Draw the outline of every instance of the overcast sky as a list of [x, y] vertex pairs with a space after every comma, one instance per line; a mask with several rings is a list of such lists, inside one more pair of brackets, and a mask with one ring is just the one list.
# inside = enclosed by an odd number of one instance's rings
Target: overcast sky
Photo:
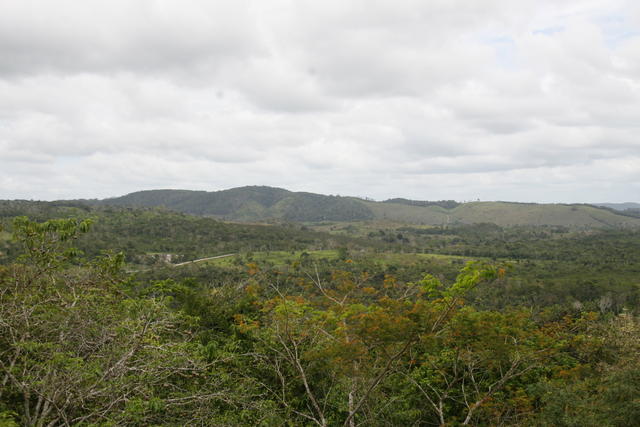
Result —
[[145, 189], [175, 188], [211, 191], [246, 185], [267, 185], [318, 193], [390, 198], [563, 202], [640, 201], [640, 1], [500, 0], [260, 0], [250, 1], [172, 0], [1, 0], [0, 5], [0, 199], [103, 198]]

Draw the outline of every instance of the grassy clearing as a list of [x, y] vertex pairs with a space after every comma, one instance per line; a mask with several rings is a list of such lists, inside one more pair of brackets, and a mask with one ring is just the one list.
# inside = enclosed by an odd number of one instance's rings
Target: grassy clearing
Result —
[[468, 261], [475, 260], [479, 260], [482, 258], [451, 255], [447, 255], [424, 253], [397, 253], [386, 252], [382, 253], [368, 254], [366, 258], [387, 266], [395, 265], [397, 266], [402, 265], [406, 266], [411, 265], [428, 263], [429, 264], [463, 264]]
[[[240, 254], [244, 262], [251, 262], [251, 261], [268, 263], [277, 266], [285, 265], [301, 258], [302, 254], [306, 252], [312, 260], [316, 260], [325, 259], [330, 260], [337, 259], [339, 255], [338, 250], [317, 250], [313, 251], [274, 251], [256, 252]], [[223, 267], [225, 266], [230, 267], [237, 263], [238, 256], [234, 256], [205, 261], [201, 263]]]
[[584, 205], [542, 204], [498, 202], [474, 202], [460, 205], [451, 211], [453, 218], [464, 223], [483, 222], [492, 222], [501, 226], [520, 225], [557, 225], [570, 227], [590, 227], [603, 228], [625, 226], [640, 226], [640, 220], [636, 218], [625, 217], [606, 210]]

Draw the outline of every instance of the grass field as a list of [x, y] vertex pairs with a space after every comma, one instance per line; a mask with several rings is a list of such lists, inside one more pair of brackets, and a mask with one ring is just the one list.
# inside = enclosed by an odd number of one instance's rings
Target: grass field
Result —
[[[312, 260], [326, 259], [330, 260], [337, 259], [339, 255], [338, 250], [318, 250], [314, 251], [280, 251], [254, 252], [247, 254], [243, 254], [243, 261], [250, 261], [263, 262], [275, 265], [275, 266], [284, 265], [299, 259], [304, 252], [308, 253]], [[223, 266], [233, 266], [237, 261], [237, 257], [233, 256], [206, 261], [202, 262], [210, 265]]]
[[462, 262], [481, 259], [454, 255], [447, 255], [423, 253], [394, 253], [386, 252], [384, 253], [372, 254], [370, 258], [382, 263], [389, 265], [409, 265], [426, 261], [433, 262], [444, 262], [449, 263], [453, 261], [456, 262]]
[[563, 226], [604, 228], [625, 226], [626, 227], [640, 227], [640, 219], [622, 216], [606, 210], [586, 205], [517, 203], [507, 202], [474, 202], [464, 203], [450, 210], [437, 206], [422, 207], [391, 203], [383, 203], [365, 202], [375, 215], [376, 220], [387, 221], [406, 224], [431, 225], [435, 226], [459, 223], [465, 224], [486, 222], [495, 223], [501, 226], [522, 225], [558, 225]]

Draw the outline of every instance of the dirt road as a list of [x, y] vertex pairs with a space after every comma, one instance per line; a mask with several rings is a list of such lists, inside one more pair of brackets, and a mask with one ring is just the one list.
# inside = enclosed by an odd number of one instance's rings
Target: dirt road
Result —
[[205, 261], [222, 258], [228, 257], [236, 255], [235, 253], [231, 253], [231, 254], [220, 255], [216, 256], [203, 258], [174, 264], [172, 265], [175, 267], [190, 264]]

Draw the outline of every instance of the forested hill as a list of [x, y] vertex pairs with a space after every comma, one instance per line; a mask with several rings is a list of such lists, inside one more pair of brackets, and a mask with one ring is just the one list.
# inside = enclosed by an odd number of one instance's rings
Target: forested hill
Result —
[[88, 202], [93, 204], [140, 207], [163, 207], [183, 213], [220, 218], [225, 220], [251, 222], [278, 221], [297, 221], [302, 222], [383, 220], [413, 224], [436, 225], [451, 224], [494, 223], [501, 226], [522, 225], [549, 225], [604, 228], [617, 227], [640, 227], [640, 218], [609, 209], [583, 204], [547, 204], [496, 202], [482, 202], [460, 203], [450, 200], [429, 202], [403, 199], [390, 199], [383, 202], [376, 202], [353, 197], [330, 196], [304, 192], [294, 192], [283, 189], [263, 186], [249, 186], [213, 192], [181, 190], [156, 190], [136, 192], [120, 197]]
[[162, 260], [174, 263], [232, 253], [262, 251], [334, 250], [341, 247], [364, 248], [380, 248], [387, 244], [381, 241], [371, 241], [353, 237], [317, 232], [296, 224], [245, 224], [224, 222], [211, 218], [188, 215], [158, 208], [138, 208], [103, 206], [89, 206], [81, 203], [17, 201], [0, 201], [0, 264], [14, 260], [20, 250], [12, 241], [13, 224], [16, 217], [25, 216], [35, 221], [41, 222], [52, 219], [56, 220], [70, 218], [93, 220], [92, 233], [79, 238], [74, 244], [88, 256], [98, 256], [105, 250], [121, 251], [125, 253], [127, 262], [138, 265], [149, 265]]
[[292, 192], [284, 189], [262, 186], [248, 186], [214, 192], [179, 190], [156, 190], [135, 192], [121, 197], [102, 200], [97, 203], [108, 205], [142, 207], [165, 207], [176, 211], [195, 215], [212, 216], [227, 220], [257, 222], [268, 220], [303, 221], [348, 221], [373, 219], [373, 212], [356, 198], [331, 196], [302, 192]]

